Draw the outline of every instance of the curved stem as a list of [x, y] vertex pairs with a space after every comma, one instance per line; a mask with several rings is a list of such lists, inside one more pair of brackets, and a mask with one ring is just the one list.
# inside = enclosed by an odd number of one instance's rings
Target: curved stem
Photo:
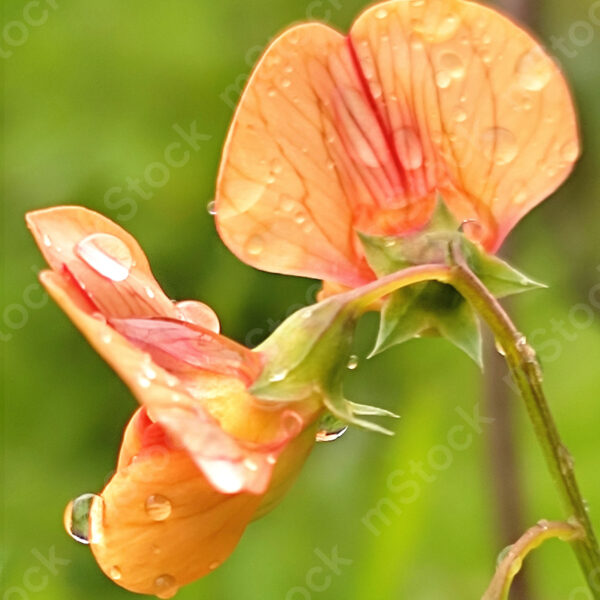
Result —
[[553, 478], [561, 496], [569, 517], [575, 519], [586, 535], [573, 543], [574, 550], [594, 598], [600, 600], [600, 588], [591, 584], [600, 574], [600, 549], [583, 499], [575, 477], [573, 459], [562, 442], [543, 391], [541, 369], [534, 350], [519, 331], [501, 305], [471, 270], [457, 248], [452, 248], [453, 265], [435, 264], [415, 266], [392, 274], [344, 294], [346, 300], [355, 307], [358, 312], [366, 310], [376, 301], [398, 289], [414, 283], [433, 280], [450, 284], [466, 298], [489, 327], [503, 350], [511, 374], [524, 400], [529, 416]]
[[524, 559], [528, 553], [547, 540], [553, 538], [571, 542], [582, 538], [584, 534], [581, 527], [562, 522], [550, 522], [543, 519], [524, 533], [513, 545], [508, 548], [504, 557], [500, 560], [495, 574], [489, 586], [483, 596], [481, 600], [507, 600], [513, 579], [520, 570]]

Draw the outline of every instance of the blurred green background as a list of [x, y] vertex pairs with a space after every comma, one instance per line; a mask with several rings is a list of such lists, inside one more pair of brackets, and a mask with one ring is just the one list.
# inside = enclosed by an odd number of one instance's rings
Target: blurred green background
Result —
[[[173, 299], [200, 298], [218, 310], [225, 334], [250, 344], [259, 343], [289, 312], [313, 297], [315, 282], [258, 272], [238, 262], [220, 242], [206, 208], [213, 195], [220, 152], [242, 79], [269, 40], [285, 25], [306, 18], [310, 6], [314, 16], [346, 29], [365, 0], [251, 0], [39, 1], [25, 22], [25, 0], [2, 0], [5, 27], [0, 42], [4, 89], [2, 305], [0, 347], [3, 366], [3, 475], [1, 497], [3, 516], [0, 570], [2, 600], [132, 599], [99, 571], [88, 549], [70, 540], [62, 529], [62, 512], [69, 499], [84, 492], [99, 491], [114, 467], [122, 429], [135, 407], [134, 399], [57, 308], [32, 285], [43, 262], [24, 226], [23, 212], [56, 204], [81, 204], [102, 212], [132, 231], [146, 251], [159, 281]], [[490, 424], [465, 451], [452, 451], [450, 464], [437, 470], [450, 428], [462, 422], [457, 406], [471, 414], [476, 403], [489, 415], [483, 377], [465, 356], [442, 341], [430, 339], [409, 342], [348, 372], [347, 394], [354, 400], [388, 407], [402, 414], [393, 439], [352, 430], [337, 442], [318, 446], [286, 501], [272, 515], [250, 526], [232, 558], [214, 574], [180, 591], [178, 598], [266, 600], [409, 598], [413, 600], [479, 598], [490, 578], [501, 546], [489, 448]], [[600, 19], [589, 16], [593, 2], [540, 0], [534, 8], [536, 32], [554, 49], [572, 84], [580, 112], [585, 153], [574, 174], [561, 190], [524, 220], [511, 237], [510, 253], [518, 267], [551, 287], [512, 301], [513, 316], [544, 358], [546, 387], [559, 427], [576, 460], [577, 470], [595, 525], [600, 528], [599, 436], [600, 428], [600, 211], [599, 194], [600, 115], [598, 111]], [[525, 523], [564, 516], [519, 401], [506, 395], [513, 413]], [[532, 599], [587, 599], [577, 565], [567, 545], [551, 541], [530, 559]], [[188, 130], [193, 122], [206, 137], [184, 166], [170, 169], [164, 185], [127, 192], [128, 181], [143, 180], [176, 136], [174, 125]], [[372, 532], [361, 520], [383, 497], [398, 502], [386, 479], [399, 468], [419, 486], [418, 498]], [[318, 550], [330, 556], [334, 548], [346, 563], [316, 590], [307, 584], [307, 574], [322, 563]], [[356, 353], [364, 358], [377, 326], [373, 317], [362, 322]], [[68, 564], [26, 575], [52, 552]], [[427, 478], [410, 473], [411, 461], [423, 462]]]

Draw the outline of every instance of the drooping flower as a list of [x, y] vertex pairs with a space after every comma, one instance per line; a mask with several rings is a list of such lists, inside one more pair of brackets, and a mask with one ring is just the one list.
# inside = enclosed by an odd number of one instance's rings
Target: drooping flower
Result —
[[429, 221], [439, 195], [459, 222], [469, 222], [468, 234], [488, 251], [495, 252], [514, 225], [565, 180], [579, 154], [577, 123], [570, 93], [559, 69], [528, 33], [491, 8], [464, 0], [394, 0], [374, 5], [359, 16], [346, 36], [323, 24], [311, 23], [291, 27], [270, 45], [252, 75], [235, 114], [223, 156], [216, 197], [216, 222], [223, 241], [241, 260], [262, 270], [319, 278], [335, 288], [360, 285], [375, 277], [356, 232], [377, 236], [402, 236], [419, 230]]
[[132, 237], [115, 224], [100, 215], [80, 207], [59, 207], [29, 213], [26, 220], [50, 268], [39, 275], [46, 289], [104, 359], [114, 368], [141, 404], [126, 430], [116, 472], [90, 512], [89, 543], [102, 570], [120, 585], [135, 592], [171, 597], [179, 587], [208, 573], [222, 563], [234, 549], [247, 524], [275, 505], [293, 480], [315, 441], [316, 421], [323, 409], [316, 394], [297, 401], [264, 406], [247, 391], [263, 370], [263, 357], [220, 335], [218, 319], [209, 306], [193, 301], [174, 303], [164, 293], [152, 275], [144, 253]]

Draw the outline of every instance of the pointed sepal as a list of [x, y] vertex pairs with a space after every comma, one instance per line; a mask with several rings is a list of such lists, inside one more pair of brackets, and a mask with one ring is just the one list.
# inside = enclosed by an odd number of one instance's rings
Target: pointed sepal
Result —
[[381, 312], [380, 326], [377, 341], [371, 357], [393, 346], [417, 337], [436, 335], [443, 336], [463, 351], [480, 366], [482, 365], [482, 339], [480, 325], [475, 312], [464, 298], [451, 286], [435, 282], [427, 282], [398, 290], [387, 299]]

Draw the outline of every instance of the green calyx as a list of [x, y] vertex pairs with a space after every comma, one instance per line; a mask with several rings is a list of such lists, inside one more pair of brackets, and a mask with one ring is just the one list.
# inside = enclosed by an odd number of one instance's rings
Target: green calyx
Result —
[[362, 312], [356, 302], [356, 294], [342, 294], [296, 312], [280, 325], [276, 331], [256, 349], [265, 359], [265, 367], [249, 391], [259, 400], [265, 402], [298, 402], [318, 394], [322, 399], [324, 406], [334, 418], [347, 425], [353, 425], [387, 434], [392, 433], [361, 416], [396, 416], [386, 410], [354, 403], [345, 399], [342, 390], [342, 381], [350, 356], [356, 324]]
[[[495, 297], [500, 298], [545, 286], [527, 277], [498, 257], [488, 254], [478, 245], [468, 239], [460, 230], [460, 226], [440, 199], [429, 224], [420, 231], [412, 235], [397, 237], [380, 237], [360, 234], [367, 260], [379, 278], [412, 266], [436, 262], [452, 266], [454, 262], [453, 252], [459, 251], [469, 267]], [[439, 335], [447, 339], [469, 355], [478, 365], [482, 365], [482, 339], [479, 321], [472, 307], [450, 284], [429, 281], [398, 289], [385, 300], [382, 308], [379, 333], [372, 356], [392, 346], [417, 337]]]

